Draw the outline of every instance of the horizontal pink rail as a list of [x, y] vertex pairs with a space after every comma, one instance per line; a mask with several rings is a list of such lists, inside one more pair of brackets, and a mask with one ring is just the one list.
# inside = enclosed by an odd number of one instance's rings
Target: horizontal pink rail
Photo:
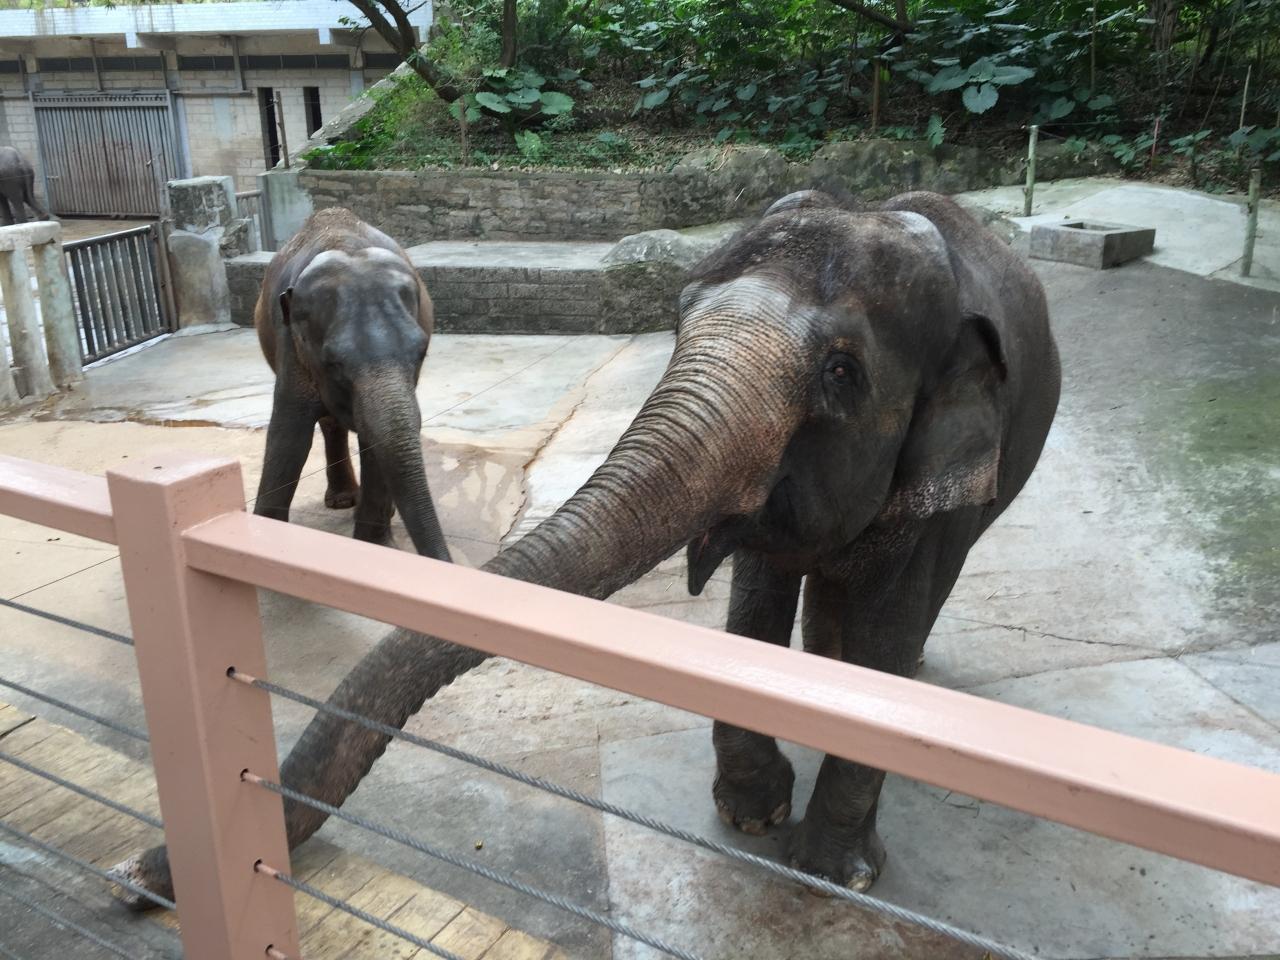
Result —
[[[188, 567], [333, 606], [713, 717], [1109, 837], [1267, 883], [1280, 885], [1280, 776], [1267, 772], [825, 659], [291, 525], [253, 517], [237, 510], [189, 528], [181, 537]], [[0, 455], [0, 512], [114, 544], [116, 536], [105, 480]]]
[[105, 479], [58, 467], [49, 466], [0, 454], [0, 513], [89, 538], [114, 544], [116, 540], [111, 504]]
[[1270, 884], [1280, 885], [1280, 775], [1149, 742], [906, 679], [563, 593], [275, 521], [234, 512], [191, 528], [183, 536], [188, 564], [196, 569], [329, 605], [746, 727], [1112, 838]]

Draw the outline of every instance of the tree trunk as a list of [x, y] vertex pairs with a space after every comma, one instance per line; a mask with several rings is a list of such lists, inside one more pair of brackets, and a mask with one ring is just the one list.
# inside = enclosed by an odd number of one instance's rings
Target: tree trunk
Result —
[[518, 52], [517, 45], [518, 19], [516, 0], [504, 0], [501, 33], [502, 42], [500, 60], [500, 66], [504, 68], [511, 68], [516, 65]]

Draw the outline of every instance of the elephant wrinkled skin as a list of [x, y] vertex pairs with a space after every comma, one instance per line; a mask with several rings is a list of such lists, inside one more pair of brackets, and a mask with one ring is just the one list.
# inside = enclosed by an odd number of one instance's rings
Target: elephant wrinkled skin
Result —
[[[418, 553], [446, 561], [450, 559], [429, 488], [422, 457], [421, 422], [415, 391], [433, 327], [433, 305], [423, 284], [399, 244], [343, 208], [317, 212], [273, 258], [267, 269], [253, 317], [263, 352], [277, 377], [255, 514], [288, 521], [289, 509], [318, 424], [324, 437], [327, 468], [326, 506], [337, 509], [355, 506], [355, 538], [381, 543], [391, 543], [390, 520], [398, 507]], [[362, 481], [357, 485], [348, 444], [348, 431], [357, 433]]]
[[[773, 644], [788, 645], [803, 582], [803, 638], [807, 651], [906, 676], [914, 673], [926, 638], [972, 544], [1019, 492], [1035, 466], [1056, 410], [1061, 376], [1042, 286], [1023, 262], [952, 201], [929, 192], [900, 195], [870, 212], [849, 212], [821, 193], [788, 196], [700, 266], [682, 296], [674, 352], [665, 374], [603, 464], [556, 513], [485, 566], [491, 572], [604, 599], [686, 544], [690, 590], [697, 593], [725, 557], [734, 556], [728, 631]], [[873, 884], [886, 857], [875, 827], [883, 772], [827, 755], [802, 820], [791, 837], [790, 861], [802, 869], [861, 890]], [[431, 637], [395, 629], [364, 657], [333, 693], [330, 702], [398, 727], [440, 688], [486, 659], [484, 654]], [[724, 819], [749, 832], [761, 832], [789, 815], [794, 774], [772, 738], [716, 722], [714, 802]], [[284, 783], [333, 804], [342, 804], [389, 742], [361, 726], [318, 715], [281, 767]], [[170, 889], [163, 848], [121, 866], [157, 891]], [[291, 802], [285, 806], [290, 845], [299, 843], [321, 826], [325, 816]]]

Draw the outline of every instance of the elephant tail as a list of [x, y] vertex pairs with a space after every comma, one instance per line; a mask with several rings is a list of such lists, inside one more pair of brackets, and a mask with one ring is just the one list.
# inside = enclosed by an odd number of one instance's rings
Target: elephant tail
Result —
[[[483, 663], [491, 655], [407, 630], [394, 629], [363, 657], [329, 697], [327, 704], [361, 716], [399, 730], [426, 700], [460, 676]], [[280, 768], [283, 785], [336, 807], [340, 807], [387, 748], [392, 736], [324, 712], [317, 712]], [[166, 846], [158, 846], [113, 867], [111, 874], [169, 899], [175, 899]], [[284, 807], [288, 845], [291, 851], [320, 829], [329, 815], [287, 798]], [[119, 899], [132, 910], [148, 909], [152, 901], [126, 890]]]

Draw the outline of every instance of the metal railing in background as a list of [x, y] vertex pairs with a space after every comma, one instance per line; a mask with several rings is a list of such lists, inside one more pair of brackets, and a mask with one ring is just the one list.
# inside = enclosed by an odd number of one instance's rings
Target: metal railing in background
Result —
[[0, 513], [118, 545], [174, 883], [182, 893], [182, 936], [188, 960], [299, 956], [293, 890], [321, 900], [446, 958], [453, 955], [290, 875], [282, 812], [283, 797], [572, 912], [679, 958], [694, 954], [605, 915], [370, 820], [323, 803], [280, 783], [269, 697], [278, 695], [491, 771], [841, 897], [851, 903], [1010, 960], [1029, 960], [1028, 953], [723, 845], [469, 754], [406, 733], [267, 682], [256, 590], [262, 587], [380, 620], [705, 715], [1106, 836], [1266, 883], [1280, 884], [1280, 775], [740, 637], [244, 513], [240, 467], [233, 460], [169, 457], [110, 471], [106, 480], [0, 455]]
[[171, 331], [175, 325], [161, 230], [156, 223], [64, 244], [84, 362], [95, 361]]
[[239, 217], [253, 220], [253, 233], [258, 251], [268, 249], [264, 218], [262, 211], [262, 189], [246, 191], [235, 193]]

